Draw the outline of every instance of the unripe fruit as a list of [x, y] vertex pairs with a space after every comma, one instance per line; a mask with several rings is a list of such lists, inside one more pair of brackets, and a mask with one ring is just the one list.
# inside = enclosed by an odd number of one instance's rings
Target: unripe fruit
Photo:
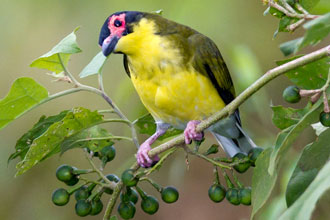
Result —
[[[106, 175], [106, 178], [111, 181], [117, 183], [120, 181], [119, 177], [113, 174], [110, 174]], [[109, 188], [105, 188], [105, 191], [104, 192], [108, 194], [112, 194], [113, 192], [113, 190]], [[100, 182], [104, 182], [103, 180]]]
[[65, 182], [65, 184], [69, 186], [73, 186], [79, 182], [79, 178], [76, 176], [72, 176], [74, 177], [70, 180]]
[[253, 148], [249, 151], [248, 155], [250, 159], [251, 165], [254, 166], [255, 166], [255, 162], [263, 150], [262, 148], [256, 147], [258, 148]]
[[120, 195], [120, 199], [123, 201], [130, 201], [134, 203], [135, 204], [137, 203], [138, 199], [138, 194], [134, 189], [130, 188], [125, 194], [121, 193]]
[[241, 200], [240, 201], [242, 204], [247, 205], [251, 205], [251, 189], [250, 187], [246, 187], [248, 188], [239, 189], [239, 196]]
[[60, 189], [57, 189], [53, 192], [52, 197], [52, 201], [55, 205], [59, 206], [63, 206], [67, 204], [69, 202], [70, 196], [68, 192], [64, 189], [62, 188], [58, 188]]
[[119, 205], [117, 210], [119, 214], [121, 217], [122, 218], [126, 220], [131, 219], [134, 217], [136, 210], [135, 205], [134, 207], [134, 203], [130, 202], [121, 202]]
[[75, 206], [75, 210], [77, 215], [83, 217], [89, 215], [91, 213], [92, 209], [91, 203], [85, 200], [81, 200], [77, 201], [77, 202]]
[[224, 187], [218, 184], [215, 184], [211, 186], [208, 191], [209, 198], [213, 201], [217, 203], [221, 202], [225, 197], [226, 195], [226, 191]]
[[136, 185], [138, 181], [137, 177], [136, 179], [134, 175], [134, 170], [130, 169], [128, 169], [123, 172], [121, 177], [123, 182], [126, 186], [133, 187], [131, 186], [136, 186]]
[[68, 182], [74, 178], [75, 176], [73, 173], [73, 168], [71, 166], [67, 165], [61, 165], [61, 166], [57, 168], [56, 173], [56, 175], [57, 179], [63, 182]]
[[233, 188], [229, 188], [226, 193], [226, 198], [231, 204], [235, 205], [239, 205], [240, 203], [239, 191], [238, 190]]
[[77, 190], [74, 194], [75, 198], [78, 202], [80, 200], [85, 200], [90, 196], [90, 192], [88, 190], [87, 186], [82, 186], [81, 188]]
[[283, 95], [284, 100], [290, 103], [296, 103], [300, 101], [301, 97], [299, 93], [300, 89], [296, 86], [290, 86], [288, 87], [284, 90]]
[[326, 127], [330, 127], [330, 113], [322, 112], [320, 115], [320, 121], [322, 125]]
[[141, 206], [142, 210], [147, 213], [151, 215], [152, 215], [157, 212], [159, 208], [159, 204], [158, 201], [155, 197], [151, 196], [146, 196], [146, 198], [142, 199]]
[[92, 209], [90, 215], [95, 216], [93, 215], [97, 215], [102, 211], [103, 207], [103, 204], [101, 200], [99, 199], [95, 200], [94, 199], [91, 203]]
[[234, 168], [237, 172], [242, 173], [244, 173], [249, 168], [251, 164], [248, 157], [242, 153], [237, 153], [233, 158], [233, 162], [237, 162], [241, 160], [246, 160], [246, 162], [242, 162], [238, 164], [235, 165]]
[[99, 153], [99, 155], [98, 155], [100, 159], [106, 158], [105, 159], [105, 161], [108, 162], [112, 161], [115, 157], [116, 153], [116, 151], [113, 145], [111, 145], [109, 146], [103, 147]]
[[169, 187], [164, 188], [161, 193], [162, 199], [164, 202], [169, 203], [173, 203], [177, 201], [179, 197], [179, 193], [175, 187], [167, 186]]

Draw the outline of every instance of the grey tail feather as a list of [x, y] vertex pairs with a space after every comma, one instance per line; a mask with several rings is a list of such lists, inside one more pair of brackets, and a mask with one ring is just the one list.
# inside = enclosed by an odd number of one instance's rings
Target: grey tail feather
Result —
[[234, 139], [229, 138], [213, 132], [212, 133], [219, 143], [228, 156], [233, 157], [238, 153], [242, 153], [247, 155], [249, 151], [253, 148], [257, 147], [257, 146], [252, 140], [244, 131], [239, 124], [240, 123], [236, 123], [236, 127], [239, 129], [240, 133], [239, 137]]

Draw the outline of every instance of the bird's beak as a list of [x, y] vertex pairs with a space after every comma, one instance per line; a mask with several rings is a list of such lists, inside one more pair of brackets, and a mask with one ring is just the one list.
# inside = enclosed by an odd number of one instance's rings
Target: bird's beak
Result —
[[102, 51], [104, 55], [105, 56], [107, 57], [108, 56], [112, 53], [120, 38], [118, 36], [114, 35], [110, 35], [110, 36], [106, 38], [103, 42], [102, 47]]

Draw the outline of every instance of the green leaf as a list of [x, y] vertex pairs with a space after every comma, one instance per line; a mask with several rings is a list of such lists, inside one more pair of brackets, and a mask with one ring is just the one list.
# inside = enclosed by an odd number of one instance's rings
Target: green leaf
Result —
[[57, 73], [63, 72], [63, 68], [61, 64], [59, 56], [60, 56], [63, 62], [64, 66], [67, 66], [69, 60], [71, 55], [82, 51], [79, 47], [76, 41], [76, 37], [75, 32], [80, 28], [76, 28], [74, 31], [62, 40], [54, 47], [48, 52], [32, 62], [30, 66], [33, 67], [50, 70], [51, 71]]
[[65, 117], [68, 112], [69, 111], [63, 111], [59, 114], [54, 116], [45, 117], [47, 116], [42, 116], [36, 124], [16, 142], [16, 147], [15, 145], [16, 152], [10, 155], [9, 160], [8, 158], [8, 163], [12, 160], [18, 157], [18, 156], [23, 160], [31, 145], [34, 140], [40, 136], [53, 124], [61, 120]]
[[[325, 58], [315, 61], [300, 67], [294, 69], [287, 72], [286, 75], [294, 84], [303, 89], [307, 89], [308, 90], [321, 88], [325, 83], [327, 79], [329, 68], [330, 57], [325, 57]], [[281, 65], [288, 62], [293, 60], [296, 59], [302, 56], [298, 56], [286, 60], [280, 61], [276, 61], [277, 65]]]
[[319, 172], [313, 181], [302, 195], [297, 199], [295, 203], [285, 211], [279, 219], [282, 220], [307, 220], [311, 219], [312, 214], [317, 202], [326, 191], [330, 189], [330, 162], [329, 160]]
[[299, 121], [299, 122], [283, 131], [285, 131], [290, 129], [290, 131], [284, 136], [279, 135], [276, 141], [275, 145], [274, 150], [271, 155], [269, 167], [268, 172], [272, 175], [275, 171], [278, 163], [281, 159], [282, 161], [287, 151], [291, 148], [293, 143], [296, 139], [306, 127], [313, 123], [317, 122], [319, 119], [319, 115], [323, 110], [323, 102], [324, 101], [320, 100], [318, 102], [314, 104], [310, 111], [303, 116]]
[[321, 0], [299, 0], [299, 2], [302, 6], [304, 9], [309, 10], [316, 6], [319, 2]]
[[292, 205], [304, 192], [314, 179], [318, 173], [324, 165], [329, 159], [330, 155], [330, 130], [328, 129], [320, 135], [314, 143], [310, 144], [305, 147], [296, 167], [292, 175], [287, 187], [286, 195], [286, 199], [288, 207]]
[[103, 147], [115, 144], [111, 140], [112, 135], [105, 129], [98, 126], [94, 126], [94, 127], [84, 130], [77, 134], [68, 138], [62, 142], [61, 147], [62, 153], [70, 149], [77, 148], [89, 148], [91, 151], [96, 152], [100, 151]]
[[256, 162], [256, 166], [254, 170], [253, 169], [252, 186], [252, 205], [253, 209], [252, 210], [251, 219], [253, 219], [253, 216], [261, 209], [268, 199], [271, 193], [276, 181], [277, 177], [277, 173], [270, 175], [268, 172], [269, 161], [272, 150], [273, 149], [269, 148], [263, 151], [259, 156]]
[[271, 106], [271, 107], [273, 111], [273, 116], [272, 120], [275, 126], [282, 130], [287, 128], [293, 125], [298, 123], [301, 118], [311, 109], [311, 103], [309, 103], [304, 109], [300, 109], [286, 108], [282, 106]]
[[8, 124], [31, 109], [39, 104], [48, 97], [48, 92], [46, 89], [31, 78], [26, 77], [22, 77], [15, 80], [9, 92], [6, 97], [0, 100], [0, 129], [4, 128]]
[[[156, 124], [153, 118], [150, 114], [147, 114], [143, 116], [135, 121], [134, 122], [134, 123], [137, 127], [140, 134], [146, 134], [151, 135], [155, 133], [156, 131]], [[177, 135], [182, 133], [182, 130], [176, 129], [172, 127], [168, 129], [165, 134], [159, 137], [158, 140], [163, 140], [170, 137]]]
[[286, 56], [297, 52], [301, 49], [309, 45], [315, 45], [319, 43], [320, 42], [330, 34], [330, 13], [328, 13], [317, 18], [304, 24], [303, 26], [306, 30], [306, 31], [305, 35], [301, 38], [296, 39], [288, 42], [286, 42], [280, 45], [280, 48], [284, 55]]
[[96, 111], [93, 112], [87, 109], [78, 107], [67, 113], [67, 114], [62, 120], [55, 123], [50, 126], [46, 132], [32, 142], [30, 148], [25, 157], [23, 161], [19, 162], [16, 167], [17, 171], [16, 176], [22, 174], [28, 170], [41, 161], [61, 151], [61, 144], [65, 139], [82, 131], [86, 129], [94, 126], [103, 122], [103, 116]]
[[83, 78], [92, 75], [97, 74], [101, 74], [102, 69], [106, 60], [107, 60], [107, 56], [106, 58], [101, 51], [101, 52], [98, 53], [86, 67], [82, 70], [80, 74], [79, 73], [80, 78]]

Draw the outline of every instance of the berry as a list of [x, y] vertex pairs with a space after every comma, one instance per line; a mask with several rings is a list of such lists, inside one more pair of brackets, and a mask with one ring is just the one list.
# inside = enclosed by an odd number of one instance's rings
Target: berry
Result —
[[98, 156], [99, 156], [100, 159], [106, 158], [105, 159], [106, 162], [112, 161], [115, 157], [116, 153], [116, 151], [113, 145], [108, 146], [104, 147], [103, 147], [101, 151], [100, 151]]
[[245, 188], [239, 189], [239, 196], [241, 200], [240, 202], [245, 205], [251, 205], [251, 189], [252, 188], [249, 187]]
[[169, 187], [164, 188], [161, 193], [162, 199], [164, 202], [169, 203], [173, 203], [177, 201], [179, 197], [179, 193], [175, 187], [167, 186]]
[[56, 173], [56, 175], [57, 179], [63, 182], [68, 182], [72, 180], [75, 176], [73, 173], [73, 167], [72, 167], [68, 165], [61, 165], [61, 166], [57, 168]]
[[70, 181], [66, 181], [65, 184], [69, 186], [73, 186], [79, 182], [79, 178], [76, 176], [74, 176]]
[[138, 181], [138, 180], [134, 175], [134, 170], [130, 169], [128, 169], [123, 172], [121, 177], [123, 182], [126, 186], [133, 187], [131, 186], [136, 186], [136, 185]]
[[81, 200], [86, 200], [90, 195], [90, 191], [89, 193], [88, 188], [87, 186], [83, 186], [77, 190], [74, 195], [76, 200], [78, 201]]
[[[110, 174], [106, 175], [106, 178], [111, 181], [117, 183], [120, 181], [119, 177], [113, 174]], [[108, 194], [112, 194], [113, 192], [113, 190], [107, 187], [104, 192]], [[104, 180], [100, 181], [104, 183]]]
[[256, 147], [258, 148], [253, 148], [249, 151], [248, 155], [250, 159], [251, 165], [251, 166], [255, 166], [255, 162], [263, 150], [262, 148]]
[[330, 127], [330, 113], [322, 112], [320, 115], [320, 121], [322, 125], [326, 127]]
[[59, 206], [63, 206], [65, 205], [69, 202], [70, 196], [68, 192], [66, 192], [68, 191], [62, 188], [58, 188], [60, 189], [56, 189], [52, 194], [52, 201], [55, 205]]
[[136, 210], [135, 205], [134, 207], [134, 203], [130, 202], [121, 202], [119, 205], [117, 210], [119, 214], [121, 217], [122, 218], [126, 220], [131, 219], [134, 217]]
[[86, 216], [90, 214], [92, 210], [92, 206], [91, 203], [85, 200], [81, 200], [77, 201], [77, 202], [75, 206], [75, 210], [77, 215], [82, 217]]
[[120, 196], [121, 200], [124, 201], [130, 201], [134, 203], [135, 204], [137, 203], [138, 199], [138, 194], [134, 189], [130, 188], [128, 188], [125, 194], [121, 193]]
[[103, 208], [103, 204], [101, 200], [99, 199], [95, 200], [94, 199], [91, 203], [92, 209], [90, 215], [94, 216], [99, 214], [102, 210]]
[[229, 188], [226, 193], [226, 198], [231, 204], [235, 205], [239, 205], [240, 203], [239, 190], [234, 188]]
[[301, 97], [299, 93], [300, 89], [296, 86], [290, 86], [286, 88], [283, 92], [283, 96], [284, 100], [290, 103], [296, 103], [300, 101]]
[[237, 172], [242, 173], [244, 173], [249, 168], [251, 164], [248, 157], [242, 153], [237, 153], [233, 158], [233, 162], [237, 162], [241, 160], [247, 160], [246, 162], [242, 162], [238, 164], [235, 165], [234, 168]]
[[214, 202], [218, 203], [222, 201], [225, 197], [226, 195], [226, 191], [224, 187], [219, 184], [215, 184], [211, 186], [208, 191], [209, 198]]
[[147, 213], [151, 215], [152, 215], [157, 212], [159, 208], [159, 204], [157, 199], [155, 197], [151, 196], [146, 196], [146, 197], [142, 199], [141, 206], [142, 210]]

